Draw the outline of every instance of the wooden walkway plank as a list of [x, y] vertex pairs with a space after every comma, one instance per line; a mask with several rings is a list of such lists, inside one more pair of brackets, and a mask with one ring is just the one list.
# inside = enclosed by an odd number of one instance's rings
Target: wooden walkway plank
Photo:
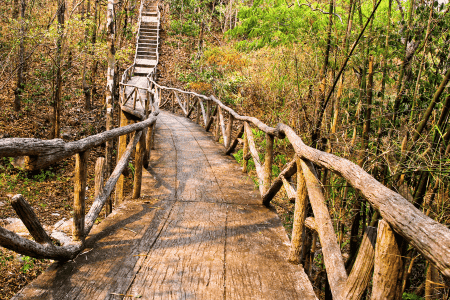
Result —
[[[104, 221], [98, 226], [94, 228], [87, 240], [87, 251], [72, 261], [59, 264], [55, 263], [44, 273], [13, 298], [16, 299], [107, 299], [110, 293], [121, 293], [127, 290], [132, 278], [137, 270], [135, 268], [138, 264], [140, 256], [133, 256], [140, 254], [151, 246], [162, 228], [173, 202], [161, 202], [152, 204], [129, 202], [123, 204], [121, 208], [117, 209]], [[155, 209], [153, 205], [158, 205], [159, 209]]]
[[[142, 295], [142, 299], [223, 299], [224, 275], [224, 264], [225, 232], [226, 208], [223, 204], [209, 203], [177, 202], [162, 234], [149, 253], [138, 275], [127, 293], [129, 295]], [[125, 299], [133, 299], [131, 296]]]

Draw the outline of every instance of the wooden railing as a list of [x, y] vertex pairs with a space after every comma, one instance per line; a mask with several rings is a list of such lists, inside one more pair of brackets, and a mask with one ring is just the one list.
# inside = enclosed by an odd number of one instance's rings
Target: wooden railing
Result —
[[[241, 116], [213, 96], [209, 97], [195, 93], [159, 85], [153, 79], [148, 78], [152, 93], [159, 99], [160, 107], [192, 118], [209, 132], [215, 122], [214, 132], [215, 140], [223, 142], [226, 154], [232, 153], [239, 143], [243, 143], [243, 171], [247, 173], [248, 159], [253, 159], [262, 203], [268, 205], [283, 185], [289, 196], [295, 199], [295, 208], [291, 247], [289, 260], [296, 263], [301, 262], [301, 253], [309, 251], [307, 243], [303, 243], [306, 225], [320, 239], [328, 281], [334, 299], [360, 299], [372, 279], [372, 299], [393, 299], [393, 295], [398, 292], [397, 281], [400, 275], [401, 255], [398, 234], [440, 270], [444, 276], [450, 277], [450, 230], [422, 213], [403, 197], [383, 185], [357, 165], [346, 159], [307, 146], [291, 127], [279, 123], [276, 128], [270, 127], [254, 117]], [[378, 228], [367, 227], [351, 271], [348, 276], [328, 208], [322, 185], [316, 171], [316, 167], [329, 170], [340, 176], [369, 202], [382, 218], [378, 223]], [[295, 157], [288, 163], [276, 178], [272, 178], [272, 168], [274, 153], [274, 142], [276, 138], [288, 140], [295, 152]], [[265, 160], [261, 162], [251, 127], [255, 127], [265, 133]], [[297, 188], [292, 187], [288, 180], [296, 174], [297, 178]], [[312, 209], [313, 217], [307, 217], [308, 202]], [[309, 246], [315, 247], [315, 239]], [[238, 128], [233, 134], [233, 128]]]
[[[41, 166], [50, 162], [55, 163], [75, 154], [74, 198], [74, 214], [73, 219], [72, 242], [61, 246], [55, 246], [37, 218], [32, 208], [21, 195], [15, 195], [12, 199], [12, 206], [21, 219], [35, 241], [28, 240], [0, 226], [0, 245], [4, 247], [22, 254], [37, 258], [45, 258], [59, 260], [67, 260], [72, 259], [85, 248], [84, 240], [91, 230], [105, 203], [107, 214], [111, 211], [112, 204], [110, 195], [121, 177], [135, 148], [135, 171], [133, 187], [133, 198], [138, 198], [141, 190], [142, 167], [144, 163], [143, 159], [149, 156], [150, 146], [146, 151], [145, 136], [146, 128], [156, 123], [158, 110], [143, 121], [123, 127], [118, 128], [85, 138], [78, 141], [66, 143], [60, 139], [46, 140], [27, 138], [9, 138], [0, 140], [0, 157], [6, 157], [27, 156]], [[132, 134], [129, 144], [125, 148], [118, 156], [118, 161], [112, 173], [103, 186], [104, 158], [98, 158], [95, 168], [96, 177], [95, 182], [95, 199], [87, 215], [85, 215], [85, 197], [88, 153], [91, 148], [99, 146], [107, 141], [118, 137], [125, 138], [127, 134]], [[123, 189], [116, 188], [116, 193], [123, 193]]]

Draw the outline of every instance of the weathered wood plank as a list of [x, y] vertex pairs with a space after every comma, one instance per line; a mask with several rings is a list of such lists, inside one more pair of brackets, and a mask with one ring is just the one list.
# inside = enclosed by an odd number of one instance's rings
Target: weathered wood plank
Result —
[[166, 226], [158, 239], [146, 257], [141, 269], [126, 294], [131, 295], [142, 295], [142, 299], [186, 299], [190, 298], [207, 299], [222, 299], [224, 292], [224, 261], [226, 208], [224, 204], [197, 202], [177, 202], [174, 207]]
[[288, 246], [289, 242], [280, 220], [275, 212], [261, 205], [256, 206], [228, 205], [227, 230], [226, 269], [226, 299], [316, 299], [312, 286], [302, 267], [287, 262]]

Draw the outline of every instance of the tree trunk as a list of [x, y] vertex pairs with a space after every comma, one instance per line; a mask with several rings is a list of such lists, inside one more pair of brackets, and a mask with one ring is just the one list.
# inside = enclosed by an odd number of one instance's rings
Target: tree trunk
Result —
[[[105, 102], [106, 106], [106, 130], [112, 129], [114, 102], [114, 97], [115, 92], [114, 87], [115, 55], [114, 39], [115, 35], [114, 18], [114, 4], [113, 0], [108, 0], [107, 13], [107, 33], [108, 53], [107, 60], [108, 64], [107, 73], [107, 81]], [[112, 151], [113, 141], [111, 140], [106, 142], [106, 151], [105, 155], [106, 163], [106, 173], [108, 177], [111, 171], [112, 159]]]
[[65, 0], [58, 0], [58, 10], [57, 14], [58, 26], [58, 34], [56, 60], [55, 58], [56, 68], [56, 80], [54, 96], [53, 101], [53, 121], [52, 138], [60, 138], [60, 115], [61, 105], [62, 83], [62, 46], [64, 34], [65, 10]]
[[25, 68], [24, 55], [25, 50], [24, 49], [25, 27], [25, 20], [26, 0], [21, 0], [20, 3], [20, 37], [18, 57], [19, 65], [17, 69], [17, 84], [15, 92], [14, 109], [16, 111], [20, 111], [21, 107], [21, 95], [23, 91], [25, 86], [23, 73]]

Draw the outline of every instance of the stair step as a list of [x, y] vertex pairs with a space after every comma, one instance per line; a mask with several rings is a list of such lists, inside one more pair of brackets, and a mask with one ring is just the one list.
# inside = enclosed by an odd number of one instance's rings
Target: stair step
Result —
[[152, 66], [156, 65], [156, 60], [146, 59], [136, 59], [135, 64], [138, 65], [148, 66]]
[[155, 36], [152, 40], [151, 38], [140, 37], [139, 39], [139, 43], [150, 44], [157, 44], [157, 39]]
[[143, 31], [145, 32], [140, 31], [139, 34], [140, 36], [155, 37], [157, 36], [157, 32], [147, 32]]
[[146, 75], [152, 72], [154, 68], [152, 67], [136, 67], [134, 71], [134, 75], [136, 76], [141, 75]]
[[148, 28], [142, 27], [138, 30], [141, 32], [155, 33], [155, 34], [159, 31], [155, 28]]

